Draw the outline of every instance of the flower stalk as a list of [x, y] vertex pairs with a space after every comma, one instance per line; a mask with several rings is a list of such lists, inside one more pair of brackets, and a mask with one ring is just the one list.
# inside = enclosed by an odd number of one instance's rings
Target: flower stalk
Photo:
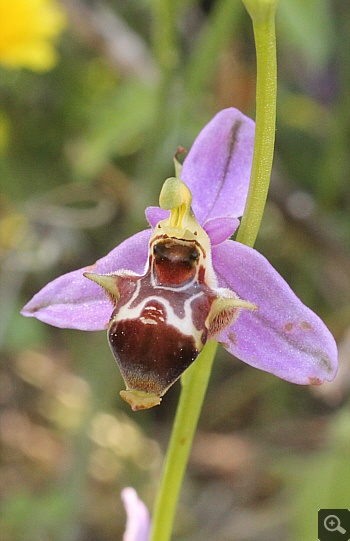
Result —
[[175, 513], [179, 494], [187, 465], [189, 455], [210, 376], [211, 370], [218, 343], [214, 340], [207, 343], [197, 361], [191, 365], [181, 378], [182, 388], [171, 437], [163, 469], [162, 479], [158, 492], [152, 519], [152, 529], [150, 541], [170, 541]]
[[[253, 10], [248, 9], [252, 17], [257, 58], [256, 117], [256, 128], [251, 179], [247, 202], [237, 238], [239, 242], [253, 247], [258, 233], [266, 201], [270, 181], [274, 150], [276, 114], [277, 76], [275, 22], [275, 8], [260, 12], [257, 17]], [[182, 387], [180, 398], [163, 470], [162, 477], [154, 509], [150, 541], [170, 541], [178, 499], [199, 417], [206, 392], [218, 343], [214, 340], [207, 343], [199, 358], [184, 374], [181, 379]]]
[[253, 25], [256, 48], [257, 64], [256, 103], [256, 127], [252, 168], [251, 179], [246, 206], [236, 240], [253, 248], [258, 233], [266, 201], [270, 181], [274, 150], [276, 117], [277, 76], [275, 21], [275, 11], [271, 10], [266, 17], [253, 17]]

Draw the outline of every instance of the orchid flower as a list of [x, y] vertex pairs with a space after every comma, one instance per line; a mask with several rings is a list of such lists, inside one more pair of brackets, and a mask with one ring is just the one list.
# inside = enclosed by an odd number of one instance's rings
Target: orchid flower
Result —
[[160, 207], [147, 208], [146, 215], [151, 227], [129, 238], [92, 266], [65, 274], [47, 285], [23, 308], [22, 315], [35, 317], [54, 326], [86, 330], [108, 329], [108, 339], [126, 384], [126, 390], [120, 393], [135, 411], [159, 404], [165, 392], [197, 357], [207, 341], [215, 339], [234, 356], [250, 365], [294, 383], [318, 385], [335, 377], [337, 365], [337, 348], [333, 337], [320, 318], [299, 300], [284, 280], [263, 256], [252, 248], [229, 239], [237, 228], [245, 206], [249, 186], [254, 140], [254, 122], [235, 109], [231, 108], [219, 112], [200, 133], [183, 163], [181, 174], [165, 181], [160, 196]]
[[149, 534], [151, 521], [150, 520], [150, 516], [147, 508], [143, 502], [139, 499], [135, 489], [128, 487], [121, 492], [121, 498], [122, 498], [127, 516], [126, 530], [123, 537], [123, 541], [147, 541]]

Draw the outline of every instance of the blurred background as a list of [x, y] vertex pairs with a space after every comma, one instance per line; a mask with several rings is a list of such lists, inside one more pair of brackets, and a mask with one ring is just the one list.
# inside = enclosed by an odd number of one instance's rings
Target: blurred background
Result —
[[[0, 278], [1, 399], [0, 422], [0, 489], [2, 496], [1, 537], [3, 541], [121, 541], [126, 521], [119, 490], [131, 484], [151, 510], [179, 394], [179, 383], [166, 394], [160, 407], [134, 414], [118, 394], [124, 386], [103, 332], [91, 333], [58, 329], [19, 314], [21, 307], [46, 283], [65, 272], [93, 263], [130, 235], [147, 227], [143, 208], [157, 204], [162, 181], [173, 174], [172, 158], [179, 145], [189, 149], [200, 129], [221, 109], [233, 105], [254, 119], [255, 87], [255, 51], [251, 22], [240, 0], [61, 0], [0, 0], [0, 252], [2, 267]], [[241, 363], [219, 348], [181, 495], [173, 539], [177, 541], [310, 541], [317, 538], [317, 509], [349, 507], [350, 270], [349, 177], [350, 4], [345, 0], [281, 0], [277, 13], [278, 74], [278, 103], [276, 149], [271, 189], [256, 247], [269, 259], [303, 301], [321, 316], [339, 342], [340, 368], [335, 382], [318, 387], [299, 387]]]

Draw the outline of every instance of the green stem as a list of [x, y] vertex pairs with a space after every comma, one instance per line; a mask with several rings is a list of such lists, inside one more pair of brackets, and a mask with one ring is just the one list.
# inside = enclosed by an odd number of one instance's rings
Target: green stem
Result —
[[217, 347], [217, 341], [210, 341], [205, 346], [200, 356], [188, 369], [181, 378], [182, 388], [179, 402], [164, 466], [161, 483], [156, 500], [152, 521], [153, 525], [150, 541], [170, 541], [177, 502], [192, 443], [210, 376], [211, 370]]
[[[218, 59], [221, 52], [228, 43], [235, 37], [240, 19], [244, 11], [243, 5], [239, 2], [234, 2], [231, 0], [220, 0], [214, 3], [212, 11], [200, 34], [185, 70], [185, 81], [186, 99], [188, 103], [188, 107], [193, 107], [193, 101], [198, 102], [198, 96], [213, 79], [214, 70], [217, 69]], [[187, 109], [185, 114], [188, 115]]]
[[266, 201], [270, 180], [273, 159], [275, 135], [276, 109], [277, 81], [276, 45], [275, 30], [275, 16], [274, 12], [265, 20], [253, 21], [257, 60], [256, 112], [256, 126], [254, 152], [250, 185], [246, 206], [236, 240], [252, 247], [255, 242], [260, 225]]
[[[275, 7], [272, 0], [271, 6], [266, 2], [261, 3], [256, 0], [245, 0], [252, 15], [257, 57], [256, 125], [255, 142], [251, 181], [247, 203], [237, 239], [243, 243], [253, 247], [258, 232], [266, 200], [271, 172], [274, 148], [276, 107], [277, 79], [275, 33]], [[170, 541], [177, 502], [191, 447], [210, 376], [211, 369], [217, 346], [216, 340], [207, 343], [201, 355], [182, 376], [182, 388], [178, 407], [163, 471], [162, 479], [155, 506], [150, 541]]]

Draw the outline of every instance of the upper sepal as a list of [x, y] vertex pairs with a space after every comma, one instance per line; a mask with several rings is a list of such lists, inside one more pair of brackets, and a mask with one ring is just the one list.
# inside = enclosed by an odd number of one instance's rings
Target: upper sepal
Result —
[[197, 137], [189, 152], [183, 164], [181, 178], [191, 191], [193, 199], [192, 207], [198, 222], [202, 224], [211, 219], [219, 217], [238, 217], [243, 215], [249, 186], [254, 144], [255, 122], [236, 109], [230, 108], [219, 112], [204, 128]]

